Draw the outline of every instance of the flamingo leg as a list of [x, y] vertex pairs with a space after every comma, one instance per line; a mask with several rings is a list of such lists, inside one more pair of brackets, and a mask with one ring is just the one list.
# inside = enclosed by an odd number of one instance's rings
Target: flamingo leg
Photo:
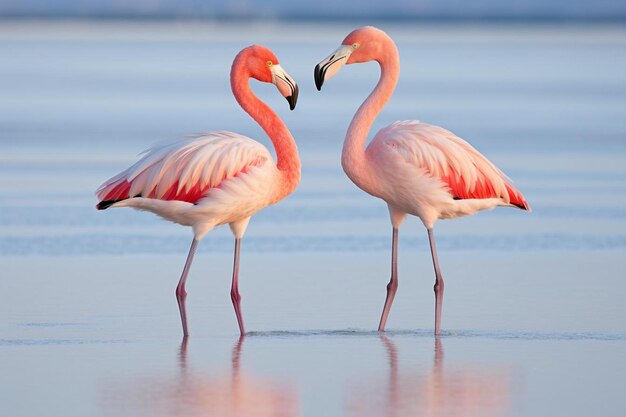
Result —
[[185, 287], [186, 281], [193, 258], [199, 241], [194, 238], [191, 245], [184, 268], [182, 273], [178, 284], [176, 288], [176, 295], [180, 313], [184, 336], [186, 337], [189, 335], [187, 323], [186, 304], [186, 299], [187, 293]]
[[387, 294], [378, 329], [380, 332], [384, 331], [389, 312], [395, 296], [398, 287], [397, 266], [398, 238], [398, 228], [394, 227], [392, 234], [392, 251], [391, 274], [391, 278], [387, 286]]
[[431, 252], [435, 273], [435, 282], [434, 286], [435, 298], [435, 335], [440, 335], [440, 327], [441, 321], [444, 286], [444, 281], [440, 270], [434, 235], [432, 228], [428, 228], [428, 234]]
[[245, 335], [243, 316], [242, 315], [240, 302], [241, 298], [238, 287], [239, 264], [240, 252], [240, 247], [241, 239], [236, 237], [235, 242], [233, 269], [232, 283], [231, 290], [231, 298], [235, 311], [241, 335]]

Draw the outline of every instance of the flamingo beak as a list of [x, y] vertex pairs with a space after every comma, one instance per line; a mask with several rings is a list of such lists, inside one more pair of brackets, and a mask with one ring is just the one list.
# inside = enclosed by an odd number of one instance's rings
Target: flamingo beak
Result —
[[290, 110], [294, 110], [296, 106], [297, 101], [298, 97], [299, 89], [296, 83], [291, 76], [290, 77], [280, 65], [276, 64], [269, 67], [272, 75], [272, 83], [277, 87], [279, 91], [287, 100], [290, 106]]
[[353, 50], [353, 48], [349, 45], [341, 45], [338, 49], [326, 58], [316, 65], [314, 72], [314, 77], [316, 86], [319, 92], [324, 82], [325, 81], [331, 78], [338, 73], [341, 68], [345, 65]]

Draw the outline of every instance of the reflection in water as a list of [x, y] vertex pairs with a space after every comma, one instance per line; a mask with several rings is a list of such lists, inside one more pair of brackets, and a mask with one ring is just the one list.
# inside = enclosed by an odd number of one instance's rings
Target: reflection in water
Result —
[[[359, 382], [351, 385], [346, 404], [347, 414], [361, 417], [378, 416], [390, 417], [412, 415], [439, 417], [448, 416], [478, 416], [485, 417], [506, 415], [509, 404], [510, 381], [507, 372], [503, 369], [490, 369], [466, 367], [458, 368], [445, 368], [444, 363], [444, 354], [441, 338], [435, 338], [433, 368], [426, 372], [417, 369], [409, 370], [400, 368], [397, 348], [391, 339], [386, 336], [379, 336], [387, 352], [389, 364], [389, 372], [386, 378], [360, 378]], [[362, 383], [363, 379], [367, 379], [367, 384]]]
[[107, 387], [103, 409], [104, 415], [162, 416], [240, 417], [245, 416], [274, 417], [288, 417], [297, 416], [299, 408], [297, 394], [293, 387], [273, 381], [255, 379], [246, 374], [241, 365], [241, 354], [244, 341], [242, 336], [232, 348], [230, 372], [222, 375], [210, 376], [201, 373], [189, 366], [187, 356], [188, 338], [183, 338], [179, 352], [179, 375], [175, 377], [166, 377], [134, 378], [130, 380], [118, 381]]

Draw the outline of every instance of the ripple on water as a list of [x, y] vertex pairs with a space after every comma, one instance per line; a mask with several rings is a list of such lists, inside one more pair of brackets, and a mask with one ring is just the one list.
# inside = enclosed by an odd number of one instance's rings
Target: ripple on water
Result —
[[109, 344], [116, 344], [131, 343], [127, 340], [119, 339], [0, 339], [0, 346], [43, 346], [66, 345], [86, 345]]
[[[521, 331], [490, 331], [468, 330], [446, 330], [441, 333], [440, 337], [448, 339], [455, 338], [461, 339], [466, 338], [476, 338], [506, 340], [545, 341], [582, 341], [586, 340], [609, 341], [626, 341], [626, 332], [543, 332]], [[248, 332], [245, 336], [256, 337], [281, 338], [310, 337], [378, 337], [382, 335], [392, 336], [427, 337], [434, 338], [432, 329], [399, 330], [388, 330], [383, 333], [374, 330], [348, 329], [326, 330], [318, 329], [316, 330], [297, 330], [263, 331]]]

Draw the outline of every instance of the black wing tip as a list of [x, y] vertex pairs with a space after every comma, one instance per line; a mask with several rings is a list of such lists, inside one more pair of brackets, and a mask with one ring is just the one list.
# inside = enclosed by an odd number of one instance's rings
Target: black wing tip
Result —
[[100, 202], [96, 205], [96, 209], [99, 210], [104, 210], [108, 208], [117, 202], [122, 200], [105, 200]]
[[114, 204], [118, 202], [126, 200], [130, 198], [135, 198], [142, 197], [141, 193], [131, 197], [122, 198], [115, 200], [104, 200], [100, 202], [96, 205], [96, 209], [99, 210], [104, 210], [108, 208]]
[[[510, 202], [510, 205], [517, 208], [525, 211], [532, 212], [532, 210], [530, 206], [527, 202], [522, 203], [524, 204], [518, 203]], [[456, 196], [453, 196], [453, 199], [456, 200], [464, 200], [465, 198], [460, 197]]]

